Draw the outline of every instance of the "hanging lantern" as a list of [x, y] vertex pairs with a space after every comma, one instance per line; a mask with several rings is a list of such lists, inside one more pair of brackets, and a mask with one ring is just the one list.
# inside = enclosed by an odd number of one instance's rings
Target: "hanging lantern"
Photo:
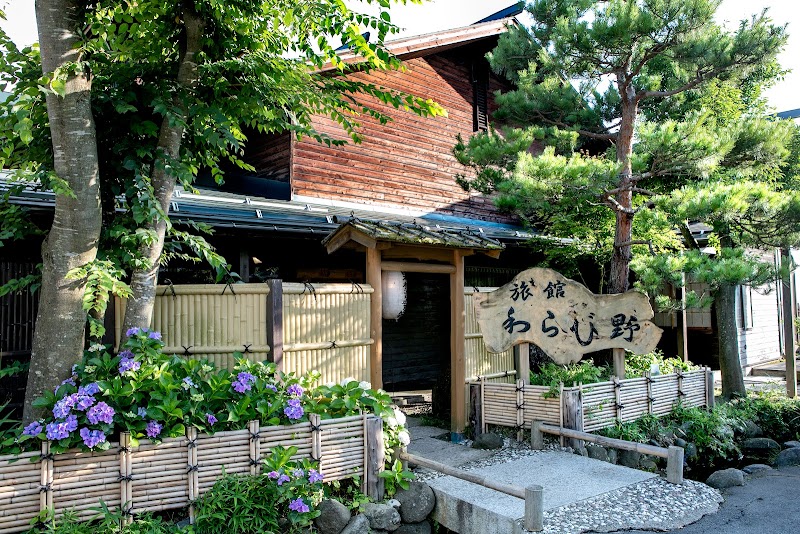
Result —
[[384, 271], [381, 276], [382, 296], [382, 317], [385, 319], [392, 319], [397, 320], [401, 317], [405, 310], [407, 295], [407, 288], [405, 276], [402, 272], [396, 271]]

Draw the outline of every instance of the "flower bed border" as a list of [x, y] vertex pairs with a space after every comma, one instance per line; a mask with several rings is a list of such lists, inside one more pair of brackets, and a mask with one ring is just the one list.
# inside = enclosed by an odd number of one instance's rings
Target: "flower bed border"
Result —
[[469, 383], [473, 426], [478, 433], [484, 433], [488, 424], [515, 428], [520, 432], [535, 420], [567, 428], [589, 432], [612, 426], [620, 422], [628, 422], [647, 414], [667, 415], [677, 403], [687, 407], [713, 406], [713, 376], [710, 368], [702, 368], [697, 370], [619, 380], [615, 378], [610, 381], [570, 387], [560, 386], [558, 396], [548, 397], [549, 387], [524, 384], [520, 379], [515, 384], [493, 383], [482, 380]]
[[100, 499], [111, 509], [121, 509], [124, 516], [190, 506], [190, 519], [194, 518], [193, 502], [212, 486], [223, 471], [228, 474], [259, 474], [261, 467], [261, 460], [270, 448], [278, 446], [299, 448], [293, 459], [311, 459], [319, 462], [319, 470], [328, 482], [360, 475], [366, 484], [369, 477], [367, 458], [369, 436], [368, 421], [377, 417], [367, 414], [324, 420], [312, 413], [310, 422], [291, 425], [261, 427], [258, 421], [249, 421], [247, 429], [200, 435], [195, 428], [188, 428], [185, 437], [165, 439], [159, 443], [141, 439], [136, 447], [131, 446], [129, 433], [121, 433], [119, 444], [114, 442], [109, 450], [91, 452], [72, 450], [59, 454], [50, 454], [50, 441], [42, 442], [41, 451], [0, 456], [0, 534], [26, 531], [41, 511], [52, 509], [57, 514], [72, 509], [80, 520], [94, 518]]

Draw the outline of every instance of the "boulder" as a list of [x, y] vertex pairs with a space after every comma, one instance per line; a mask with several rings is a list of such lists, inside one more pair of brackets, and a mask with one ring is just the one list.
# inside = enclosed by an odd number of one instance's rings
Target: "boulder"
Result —
[[682, 438], [675, 438], [674, 443], [675, 446], [681, 447], [685, 448], [687, 444], [686, 440], [685, 440]]
[[400, 502], [400, 507], [399, 511], [404, 523], [418, 523], [424, 521], [433, 510], [435, 505], [435, 496], [432, 489], [426, 483], [415, 481], [410, 481], [408, 490], [400, 489], [395, 495], [395, 499]]
[[396, 499], [390, 499], [386, 501], [386, 503], [394, 508], [399, 510], [401, 503]]
[[766, 471], [772, 470], [772, 468], [765, 464], [753, 464], [743, 467], [742, 471], [745, 473], [750, 475], [762, 473]]
[[478, 436], [472, 443], [472, 448], [481, 449], [499, 449], [503, 447], [504, 443], [503, 437], [494, 433], [485, 433]]
[[743, 429], [742, 434], [745, 438], [751, 438], [760, 437], [764, 435], [763, 430], [759, 425], [752, 421], [747, 420], [745, 424], [745, 428]]
[[698, 455], [698, 451], [697, 446], [693, 443], [687, 443], [684, 449], [684, 458], [688, 460], [696, 458]]
[[717, 489], [724, 489], [736, 486], [740, 486], [744, 485], [744, 473], [740, 470], [734, 468], [730, 468], [713, 472], [706, 481], [706, 484]]
[[603, 461], [608, 462], [608, 451], [604, 447], [592, 444], [588, 444], [586, 448], [588, 457], [594, 459]]
[[315, 526], [321, 534], [340, 534], [351, 520], [350, 510], [344, 504], [332, 499], [326, 499], [321, 502], [317, 508], [321, 513], [314, 521]]
[[745, 456], [751, 458], [765, 459], [769, 458], [781, 450], [781, 446], [775, 441], [769, 438], [761, 437], [749, 438], [742, 443], [742, 449]]
[[785, 449], [778, 454], [773, 463], [773, 466], [780, 467], [800, 465], [800, 447], [794, 447]]
[[620, 450], [618, 457], [619, 464], [631, 468], [637, 468], [641, 457], [641, 454], [635, 451]]
[[649, 457], [645, 457], [640, 460], [639, 464], [641, 469], [651, 472], [654, 472], [658, 470], [658, 465], [656, 461]]
[[398, 511], [388, 504], [366, 503], [362, 508], [363, 515], [367, 518], [370, 526], [373, 530], [384, 530], [392, 532], [400, 526], [401, 522], [401, 517]]
[[579, 455], [586, 457], [588, 456], [588, 452], [586, 448], [587, 447], [581, 446], [573, 449], [574, 454]]
[[345, 528], [340, 534], [370, 534], [370, 524], [368, 519], [363, 515], [355, 515], [350, 521]]
[[796, 448], [800, 447], [800, 441], [799, 441], [791, 440], [793, 441], [788, 441], [783, 444], [784, 448]]
[[395, 531], [395, 534], [432, 534], [432, 527], [428, 521], [422, 521], [424, 522], [409, 524], [403, 524], [399, 529]]
[[608, 461], [609, 463], [616, 464], [618, 463], [618, 452], [616, 449], [610, 448], [608, 450], [607, 448]]

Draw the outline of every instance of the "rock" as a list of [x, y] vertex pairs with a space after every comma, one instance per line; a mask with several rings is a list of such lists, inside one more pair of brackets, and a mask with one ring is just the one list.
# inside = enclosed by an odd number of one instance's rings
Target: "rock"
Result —
[[401, 525], [401, 517], [398, 511], [390, 505], [386, 504], [366, 503], [362, 508], [363, 514], [367, 519], [372, 530], [379, 530], [394, 531]]
[[740, 486], [744, 485], [744, 475], [742, 471], [734, 468], [730, 468], [728, 469], [720, 470], [715, 472], [706, 480], [706, 484], [717, 489], [724, 489], [736, 486]]
[[504, 441], [503, 437], [497, 434], [491, 433], [485, 433], [478, 436], [472, 443], [472, 448], [481, 449], [499, 449], [503, 447]]
[[676, 446], [685, 448], [687, 444], [686, 440], [685, 440], [681, 438], [676, 438], [674, 441], [674, 445]]
[[613, 464], [617, 464], [618, 462], [618, 451], [615, 449], [610, 448], [608, 449], [607, 450], [608, 458], [608, 462]]
[[745, 455], [754, 458], [768, 458], [774, 454], [781, 450], [781, 446], [774, 439], [764, 438], [747, 438], [742, 444], [742, 448]]
[[688, 460], [696, 458], [698, 455], [698, 451], [697, 446], [693, 443], [687, 443], [684, 449], [684, 458]]
[[658, 471], [658, 463], [651, 458], [647, 457], [640, 460], [639, 464], [641, 469], [652, 472]]
[[586, 447], [588, 457], [594, 459], [603, 461], [608, 462], [608, 452], [604, 447], [596, 445], [591, 444]]
[[399, 509], [401, 505], [400, 501], [399, 501], [396, 499], [391, 499], [386, 502], [386, 503], [396, 509]]
[[424, 521], [433, 510], [435, 505], [435, 496], [432, 489], [426, 483], [415, 481], [410, 481], [408, 490], [400, 489], [395, 495], [395, 499], [400, 502], [400, 512], [403, 522], [408, 523], [418, 523]]
[[747, 466], [743, 467], [742, 471], [747, 474], [751, 475], [761, 473], [772, 469], [771, 467], [765, 464], [752, 464]]
[[395, 534], [432, 534], [432, 527], [428, 521], [424, 521], [419, 523], [403, 524], [399, 529], [395, 531]]
[[317, 509], [320, 511], [320, 515], [314, 520], [315, 527], [323, 534], [340, 534], [350, 521], [351, 517], [350, 510], [344, 504], [332, 499], [325, 499], [319, 505]]
[[370, 534], [370, 524], [368, 519], [363, 515], [355, 515], [349, 522], [345, 528], [340, 534]]
[[744, 429], [742, 433], [745, 438], [752, 438], [759, 437], [763, 436], [763, 429], [757, 424], [752, 421], [746, 421]]
[[618, 457], [619, 464], [631, 468], [637, 468], [641, 457], [641, 454], [635, 451], [621, 450]]
[[582, 447], [578, 447], [573, 450], [574, 454], [579, 455], [586, 457], [588, 456], [588, 452], [586, 448], [587, 447], [580, 446]]
[[784, 448], [796, 448], [800, 447], [800, 441], [796, 441], [792, 440], [793, 441], [788, 441], [783, 444]]
[[792, 447], [794, 448], [789, 448], [782, 451], [778, 454], [773, 463], [774, 466], [779, 467], [792, 466], [796, 465], [800, 465], [800, 447]]

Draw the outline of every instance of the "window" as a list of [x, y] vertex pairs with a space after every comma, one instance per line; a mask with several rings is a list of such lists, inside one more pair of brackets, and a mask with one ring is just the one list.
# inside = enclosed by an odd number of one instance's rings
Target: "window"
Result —
[[473, 131], [487, 131], [489, 119], [488, 108], [489, 65], [487, 61], [482, 58], [473, 62], [472, 69], [473, 97]]

